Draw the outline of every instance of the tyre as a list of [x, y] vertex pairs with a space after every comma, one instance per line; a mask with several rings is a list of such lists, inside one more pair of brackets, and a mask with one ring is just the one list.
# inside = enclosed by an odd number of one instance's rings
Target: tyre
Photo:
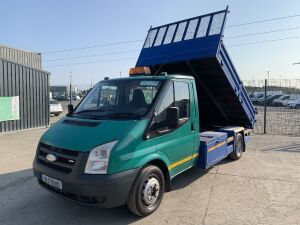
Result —
[[142, 169], [138, 175], [132, 187], [127, 200], [127, 205], [129, 209], [132, 213], [137, 215], [143, 217], [147, 216], [154, 212], [159, 206], [162, 200], [165, 188], [165, 181], [163, 173], [157, 166], [152, 165], [148, 165]]
[[60, 115], [60, 113], [56, 113], [53, 115], [58, 116]]
[[241, 158], [242, 154], [242, 153], [245, 149], [243, 137], [239, 132], [236, 136], [235, 141], [234, 147], [234, 151], [230, 154], [229, 153], [229, 158], [235, 160], [237, 160]]

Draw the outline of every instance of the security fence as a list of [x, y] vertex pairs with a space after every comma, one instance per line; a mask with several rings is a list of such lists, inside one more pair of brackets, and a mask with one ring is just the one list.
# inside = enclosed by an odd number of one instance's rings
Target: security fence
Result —
[[263, 81], [252, 80], [250, 81], [244, 81], [244, 83], [252, 101], [257, 111], [257, 120], [256, 124], [254, 128], [254, 133], [262, 133], [280, 135], [287, 135], [300, 136], [300, 80], [285, 80], [277, 80], [276, 82], [271, 80], [268, 82], [267, 80]]

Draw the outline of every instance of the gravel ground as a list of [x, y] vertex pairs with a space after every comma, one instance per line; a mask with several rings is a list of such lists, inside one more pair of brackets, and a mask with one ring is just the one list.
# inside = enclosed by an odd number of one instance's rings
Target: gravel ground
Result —
[[0, 225], [17, 224], [27, 225], [38, 224], [76, 225], [83, 224], [172, 224], [231, 224], [284, 224], [300, 224], [300, 137], [275, 136], [263, 135], [255, 135], [247, 147], [247, 151], [239, 161], [224, 160], [208, 171], [203, 171], [195, 168], [183, 173], [174, 179], [172, 191], [165, 194], [163, 201], [160, 207], [154, 214], [142, 219], [130, 214], [125, 206], [111, 209], [92, 208], [80, 206], [59, 198], [39, 187], [36, 180], [32, 174], [31, 165], [38, 139], [46, 129], [39, 129], [30, 131], [0, 135]]

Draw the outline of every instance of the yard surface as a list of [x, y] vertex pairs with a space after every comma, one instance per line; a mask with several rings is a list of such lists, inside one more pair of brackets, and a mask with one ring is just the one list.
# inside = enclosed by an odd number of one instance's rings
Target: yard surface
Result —
[[32, 174], [32, 161], [39, 138], [47, 129], [34, 130], [0, 135], [0, 225], [17, 224], [27, 225], [38, 224], [76, 225], [81, 224], [188, 224], [279, 224], [300, 224], [300, 137], [261, 135], [254, 135], [247, 147], [247, 151], [239, 161], [224, 160], [208, 171], [203, 171], [195, 168], [183, 173], [174, 179], [172, 191], [165, 194], [163, 201], [159, 209], [153, 214], [145, 218], [139, 218], [131, 214], [125, 206], [112, 209], [106, 209], [92, 208], [80, 206], [59, 198], [41, 188]]

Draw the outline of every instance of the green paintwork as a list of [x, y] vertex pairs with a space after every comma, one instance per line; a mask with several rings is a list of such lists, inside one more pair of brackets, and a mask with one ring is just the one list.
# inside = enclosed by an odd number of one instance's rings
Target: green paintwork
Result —
[[[195, 121], [194, 105], [192, 104], [189, 106], [191, 107], [190, 114], [190, 119], [183, 125], [181, 127], [170, 133], [156, 138], [156, 144], [159, 151], [164, 152], [170, 160], [173, 163], [177, 162], [192, 155], [196, 151], [194, 151], [196, 139], [195, 136], [199, 137], [197, 133], [191, 129], [192, 125]], [[194, 164], [194, 160], [192, 160], [175, 167], [170, 172], [171, 178], [183, 171], [193, 166]], [[193, 96], [192, 87], [193, 89], [192, 82], [185, 81], [190, 84], [190, 88], [191, 94], [190, 92], [191, 103], [195, 99], [191, 96]], [[177, 78], [172, 80], [178, 80]]]
[[[81, 126], [69, 124], [66, 124], [62, 122], [65, 118], [63, 118], [52, 127], [42, 136], [41, 141], [46, 144], [57, 147], [73, 150], [75, 151], [88, 152], [95, 147], [102, 144], [116, 140], [122, 140], [130, 134], [134, 132], [139, 133], [138, 130], [144, 130], [147, 124], [147, 120], [102, 120], [99, 125], [95, 127]], [[84, 119], [71, 118], [67, 118], [70, 120], [82, 120]], [[136, 135], [133, 136], [136, 138]]]
[[[137, 120], [101, 120], [99, 125], [95, 127], [89, 127], [67, 124], [61, 122], [66, 118], [63, 118], [58, 122], [43, 135], [40, 141], [46, 144], [75, 151], [88, 152], [97, 146], [111, 141], [118, 140], [118, 143], [115, 145], [110, 157], [108, 173], [116, 173], [143, 166], [152, 160], [158, 159], [164, 162], [168, 166], [198, 152], [199, 144], [199, 124], [197, 100], [194, 78], [179, 76], [166, 76], [157, 76], [154, 78], [164, 80], [168, 79], [175, 80], [183, 80], [189, 83], [190, 87], [190, 97], [191, 101], [190, 106], [191, 115], [189, 121], [174, 131], [168, 134], [146, 140], [142, 137], [149, 123], [149, 119]], [[196, 164], [197, 159], [185, 162], [170, 170], [170, 177], [173, 177], [188, 168]], [[145, 79], [145, 76], [136, 77], [122, 78], [123, 79]], [[74, 120], [85, 120], [76, 118], [68, 118]], [[194, 123], [194, 131], [191, 130], [192, 123]]]

